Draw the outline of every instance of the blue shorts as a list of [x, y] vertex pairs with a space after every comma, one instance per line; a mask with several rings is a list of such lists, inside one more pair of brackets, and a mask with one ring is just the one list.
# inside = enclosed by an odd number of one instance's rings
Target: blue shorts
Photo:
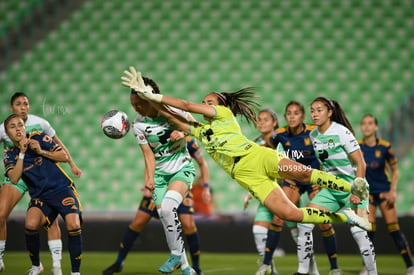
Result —
[[295, 181], [294, 180], [295, 184], [292, 184], [286, 181], [283, 181], [282, 186], [284, 186], [289, 187], [294, 189], [298, 189], [300, 195], [305, 194], [303, 193], [307, 192], [309, 196], [313, 191], [313, 188], [311, 184], [307, 183], [306, 183]]
[[380, 193], [375, 193], [377, 194], [370, 194], [370, 205], [372, 205], [376, 207], [380, 205], [383, 202], [387, 200], [383, 198], [380, 198]]
[[72, 186], [68, 186], [67, 188], [56, 194], [51, 197], [31, 198], [28, 208], [36, 207], [40, 209], [46, 218], [46, 224], [42, 225], [48, 230], [59, 214], [64, 218], [68, 214], [75, 213], [79, 215], [82, 225], [82, 207], [77, 194], [76, 189]]
[[[151, 197], [143, 197], [140, 203], [139, 210], [140, 210], [150, 215], [155, 218], [159, 219], [159, 217], [154, 201]], [[177, 210], [178, 215], [184, 214], [188, 214], [193, 215], [194, 211], [192, 197], [189, 193], [183, 201], [179, 206]]]

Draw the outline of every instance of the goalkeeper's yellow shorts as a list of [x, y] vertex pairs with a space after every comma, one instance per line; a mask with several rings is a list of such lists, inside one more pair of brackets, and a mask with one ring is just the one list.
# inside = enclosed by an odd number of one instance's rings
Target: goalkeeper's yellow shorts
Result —
[[233, 178], [244, 188], [247, 190], [263, 204], [267, 196], [276, 188], [280, 188], [276, 181], [276, 179], [280, 177], [278, 173], [279, 160], [286, 157], [281, 153], [268, 147], [253, 147], [247, 155], [241, 157], [239, 161], [234, 166], [232, 173]]

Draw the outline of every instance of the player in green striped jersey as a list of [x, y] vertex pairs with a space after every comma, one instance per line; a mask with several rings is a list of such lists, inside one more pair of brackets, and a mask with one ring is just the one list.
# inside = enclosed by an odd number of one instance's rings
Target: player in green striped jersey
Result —
[[[316, 155], [321, 165], [323, 170], [347, 181], [352, 182], [356, 179], [363, 179], [365, 176], [366, 165], [361, 151], [356, 138], [354, 136], [352, 127], [338, 102], [329, 99], [324, 97], [318, 97], [312, 101], [311, 108], [311, 116], [313, 123], [318, 127], [311, 131], [310, 136]], [[368, 217], [367, 209], [368, 203], [368, 199], [361, 200], [356, 196], [335, 190], [321, 189], [311, 201], [308, 207], [317, 208], [326, 211], [336, 212], [343, 208], [350, 208], [364, 218]], [[309, 257], [313, 252], [313, 239], [312, 235], [313, 225], [305, 224], [298, 224], [299, 237], [298, 240], [298, 258], [299, 264], [297, 274], [307, 274], [309, 266]], [[368, 237], [367, 232], [355, 226], [351, 226], [350, 229], [353, 237], [359, 248], [366, 267], [371, 275], [377, 274], [374, 249], [372, 244]], [[331, 270], [331, 274], [340, 274], [339, 269]]]
[[[144, 180], [146, 188], [152, 191], [152, 197], [155, 203], [161, 223], [162, 223], [168, 246], [171, 254], [169, 258], [158, 270], [163, 273], [170, 273], [181, 267], [183, 274], [195, 274], [195, 270], [188, 263], [182, 235], [182, 226], [178, 216], [178, 209], [183, 200], [190, 189], [195, 176], [195, 169], [187, 148], [186, 138], [179, 139], [171, 137], [172, 133], [177, 130], [177, 126], [168, 121], [168, 119], [160, 114], [154, 107], [145, 100], [141, 98], [132, 90], [130, 95], [132, 106], [138, 114], [134, 122], [133, 127], [134, 135], [139, 145], [144, 156], [145, 164]], [[157, 92], [159, 92], [158, 85], [151, 79], [145, 77], [145, 82], [153, 88]], [[187, 119], [193, 119], [191, 115], [187, 112], [175, 109], [177, 113]]]

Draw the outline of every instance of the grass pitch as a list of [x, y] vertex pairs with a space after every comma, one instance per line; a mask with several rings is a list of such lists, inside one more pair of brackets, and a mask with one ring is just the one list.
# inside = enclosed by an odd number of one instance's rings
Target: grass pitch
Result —
[[[255, 254], [215, 253], [210, 253], [204, 252], [201, 256], [202, 269], [204, 274], [221, 275], [232, 275], [239, 274], [253, 275], [258, 268], [257, 261], [259, 257]], [[123, 271], [119, 274], [129, 275], [154, 274], [161, 274], [157, 270], [160, 265], [167, 259], [169, 253], [153, 253], [131, 252], [126, 259]], [[81, 270], [81, 275], [96, 275], [101, 274], [104, 269], [114, 262], [116, 256], [116, 252], [95, 252], [85, 251], [83, 255]], [[12, 252], [6, 251], [4, 259], [6, 268], [3, 274], [8, 275], [25, 274], [31, 265], [27, 252]], [[377, 255], [377, 266], [380, 275], [392, 275], [405, 274], [405, 266], [402, 259], [399, 255]], [[343, 275], [358, 274], [362, 266], [362, 261], [360, 255], [338, 255], [338, 262]], [[275, 262], [280, 275], [291, 275], [296, 271], [297, 265], [297, 259], [295, 254], [289, 254], [282, 257], [275, 257]], [[326, 275], [329, 273], [329, 266], [326, 255], [318, 254], [317, 259], [320, 275]], [[50, 274], [51, 262], [51, 258], [48, 251], [41, 251], [41, 260], [45, 268], [44, 274]], [[64, 275], [70, 274], [70, 263], [68, 254], [64, 253], [62, 262], [63, 272]], [[180, 269], [171, 274], [181, 274]]]

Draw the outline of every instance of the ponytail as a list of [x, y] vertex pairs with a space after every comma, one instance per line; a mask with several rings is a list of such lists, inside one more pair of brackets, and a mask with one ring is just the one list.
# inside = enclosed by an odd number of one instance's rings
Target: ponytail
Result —
[[218, 99], [219, 105], [223, 105], [227, 107], [231, 110], [234, 115], [240, 115], [245, 118], [248, 123], [256, 123], [257, 118], [256, 114], [258, 110], [260, 105], [253, 100], [257, 98], [254, 92], [251, 91], [255, 89], [255, 87], [248, 87], [239, 90], [235, 92], [229, 93], [221, 92], [223, 93], [214, 93]]
[[314, 99], [312, 103], [318, 101], [322, 102], [327, 106], [328, 110], [332, 110], [331, 122], [332, 121], [333, 121], [343, 125], [351, 131], [353, 135], [355, 135], [354, 131], [347, 117], [339, 103], [337, 101], [328, 99], [328, 98], [323, 97], [319, 97], [315, 99]]

